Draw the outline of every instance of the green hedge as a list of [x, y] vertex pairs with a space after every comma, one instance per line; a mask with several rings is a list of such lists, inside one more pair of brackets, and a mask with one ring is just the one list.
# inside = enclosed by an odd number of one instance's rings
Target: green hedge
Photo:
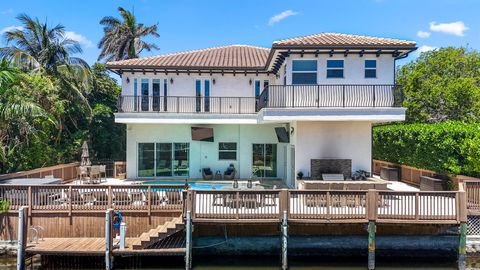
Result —
[[480, 123], [471, 123], [455, 122], [454, 121], [441, 123], [431, 124], [399, 124], [373, 127], [373, 157], [375, 159], [398, 163], [435, 171], [441, 174], [462, 174], [480, 178]]

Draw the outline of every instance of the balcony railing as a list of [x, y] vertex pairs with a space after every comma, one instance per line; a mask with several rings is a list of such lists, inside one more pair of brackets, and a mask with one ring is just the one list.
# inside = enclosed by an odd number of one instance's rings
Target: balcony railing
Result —
[[309, 108], [332, 107], [352, 108], [355, 107], [402, 107], [403, 97], [403, 91], [401, 87], [397, 85], [285, 85], [270, 85], [264, 89], [259, 98], [258, 105], [258, 109], [267, 108]]
[[118, 111], [121, 112], [148, 112], [171, 113], [200, 113], [223, 114], [251, 114], [256, 113], [256, 103], [257, 99], [254, 97], [219, 97], [173, 96], [119, 96]]
[[253, 114], [264, 108], [326, 108], [330, 107], [337, 108], [370, 107], [386, 108], [391, 107], [402, 107], [403, 93], [402, 88], [396, 85], [279, 85], [271, 85], [266, 87], [258, 98], [252, 97], [220, 97], [186, 96], [119, 96], [118, 112], [147, 112], [170, 113], [199, 113], [222, 114]]

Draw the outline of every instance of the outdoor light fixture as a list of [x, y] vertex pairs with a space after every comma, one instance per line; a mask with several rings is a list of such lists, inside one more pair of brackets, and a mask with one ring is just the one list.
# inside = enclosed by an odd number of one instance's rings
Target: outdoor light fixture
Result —
[[130, 83], [130, 80], [128, 76], [126, 80], [127, 84]]
[[213, 85], [214, 84], [215, 86], [216, 81], [214, 77], [212, 80]]
[[249, 85], [252, 85], [252, 79], [249, 79]]
[[174, 81], [173, 78], [170, 78], [170, 82], [172, 85]]

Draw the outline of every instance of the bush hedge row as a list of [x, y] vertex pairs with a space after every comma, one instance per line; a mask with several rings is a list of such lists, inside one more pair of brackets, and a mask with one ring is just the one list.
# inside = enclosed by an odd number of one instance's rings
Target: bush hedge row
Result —
[[449, 122], [430, 124], [398, 124], [373, 127], [373, 155], [374, 159], [383, 160], [435, 171], [440, 174], [462, 174], [480, 178], [480, 123], [468, 123], [449, 121]]

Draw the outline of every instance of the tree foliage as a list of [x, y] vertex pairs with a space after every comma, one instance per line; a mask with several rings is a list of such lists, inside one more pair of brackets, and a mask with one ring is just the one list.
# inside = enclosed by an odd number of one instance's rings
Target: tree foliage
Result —
[[150, 51], [158, 48], [155, 44], [144, 41], [143, 38], [150, 36], [159, 37], [157, 30], [157, 25], [147, 26], [141, 23], [136, 23], [136, 17], [131, 12], [119, 7], [118, 10], [122, 18], [120, 19], [110, 16], [104, 17], [99, 23], [104, 26], [104, 35], [97, 46], [102, 50], [97, 60], [105, 59], [108, 61], [113, 61], [134, 58], [138, 58], [139, 54], [144, 50]]
[[82, 141], [87, 140], [91, 142], [93, 158], [125, 159], [125, 131], [123, 127], [115, 124], [113, 114], [116, 109], [116, 102], [120, 89], [115, 80], [111, 78], [103, 65], [97, 64], [91, 68], [81, 59], [70, 55], [82, 52], [78, 42], [66, 38], [64, 27], [60, 25], [50, 28], [47, 24], [21, 14], [18, 18], [23, 25], [23, 29], [6, 32], [7, 47], [0, 49], [0, 173], [7, 173], [79, 160]]
[[448, 47], [422, 53], [419, 58], [401, 67], [397, 74], [397, 84], [402, 85], [405, 91], [405, 106], [407, 110], [407, 122], [419, 122], [434, 123], [449, 120], [474, 121], [478, 121], [480, 116], [480, 53], [476, 51], [463, 48]]
[[464, 174], [477, 177], [480, 177], [480, 123], [466, 123], [454, 121], [445, 121], [447, 122], [432, 124], [400, 124], [376, 127], [373, 133], [373, 141], [374, 147], [373, 158], [398, 163], [435, 171], [441, 174]]

